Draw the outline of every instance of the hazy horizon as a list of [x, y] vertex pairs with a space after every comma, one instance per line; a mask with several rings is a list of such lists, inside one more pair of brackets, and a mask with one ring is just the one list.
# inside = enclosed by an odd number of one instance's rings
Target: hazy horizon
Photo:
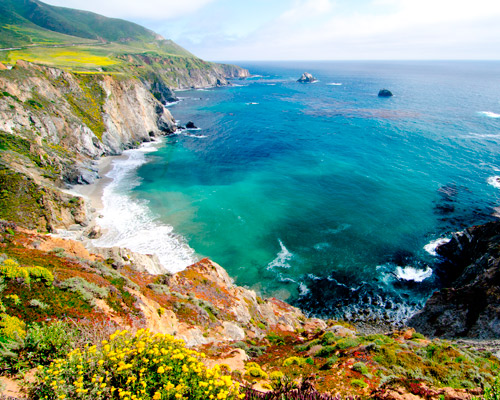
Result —
[[110, 0], [106, 2], [94, 0], [45, 0], [49, 4], [91, 11], [110, 17], [125, 19], [142, 25], [177, 43], [201, 58], [212, 60], [250, 61], [335, 60], [349, 61], [362, 60], [500, 60], [500, 34], [500, 3], [492, 0], [461, 1], [441, 0], [278, 0], [272, 1], [255, 0], [251, 3], [231, 0], [186, 0], [181, 3], [170, 0], [144, 0], [139, 3], [132, 0]]

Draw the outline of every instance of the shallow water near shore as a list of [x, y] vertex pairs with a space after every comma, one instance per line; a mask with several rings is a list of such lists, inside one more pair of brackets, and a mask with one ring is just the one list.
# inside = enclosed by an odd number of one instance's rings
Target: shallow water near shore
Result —
[[[193, 120], [200, 130], [188, 130], [169, 137], [154, 151], [141, 151], [110, 173], [116, 185], [107, 187], [108, 211], [103, 213], [117, 237], [104, 240], [148, 252], [158, 252], [168, 269], [175, 271], [204, 255], [221, 264], [240, 285], [247, 285], [267, 295], [279, 297], [319, 316], [332, 317], [379, 316], [401, 321], [418, 309], [439, 283], [431, 243], [464, 227], [488, 221], [499, 201], [500, 139], [500, 95], [500, 62], [319, 62], [315, 63], [243, 63], [255, 76], [230, 87], [179, 92], [180, 101], [168, 108], [182, 125]], [[320, 79], [316, 84], [302, 84], [295, 82], [305, 70]], [[377, 94], [382, 87], [392, 90], [394, 98], [378, 98]]]

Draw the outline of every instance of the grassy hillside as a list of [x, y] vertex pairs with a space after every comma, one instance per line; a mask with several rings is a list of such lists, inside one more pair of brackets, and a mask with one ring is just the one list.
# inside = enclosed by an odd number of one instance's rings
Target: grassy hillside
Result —
[[109, 18], [90, 12], [48, 5], [37, 0], [2, 0], [0, 4], [0, 48], [23, 47], [37, 45], [47, 45], [100, 44], [112, 42], [124, 43], [129, 47], [138, 49], [155, 50], [160, 53], [188, 57], [192, 57], [193, 55], [170, 40], [164, 40], [155, 33], [139, 25], [124, 20]]

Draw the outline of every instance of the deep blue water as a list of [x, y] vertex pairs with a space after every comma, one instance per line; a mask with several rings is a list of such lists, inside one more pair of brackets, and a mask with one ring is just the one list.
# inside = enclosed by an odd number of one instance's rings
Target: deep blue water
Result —
[[[239, 63], [255, 76], [229, 87], [179, 92], [180, 102], [169, 108], [182, 125], [192, 120], [200, 129], [173, 135], [157, 151], [145, 154], [146, 162], [137, 170], [138, 184], [129, 192], [133, 199], [147, 205], [159, 224], [170, 225], [199, 256], [206, 256], [221, 264], [238, 283], [289, 301], [321, 316], [348, 316], [367, 310], [396, 319], [406, 318], [440, 284], [435, 269], [436, 258], [423, 249], [426, 244], [465, 227], [490, 220], [500, 197], [500, 190], [487, 180], [500, 174], [500, 62], [288, 62], [284, 63]], [[305, 70], [320, 80], [312, 85], [295, 82]], [[391, 90], [395, 97], [379, 98], [377, 94], [382, 87]]]

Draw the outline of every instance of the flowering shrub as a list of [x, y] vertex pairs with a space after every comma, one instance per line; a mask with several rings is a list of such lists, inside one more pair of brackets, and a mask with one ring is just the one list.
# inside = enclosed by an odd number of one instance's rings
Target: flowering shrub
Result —
[[24, 322], [17, 317], [8, 315], [4, 313], [5, 314], [0, 314], [0, 335], [7, 339], [15, 340], [18, 339], [23, 339], [26, 335], [26, 329], [25, 331], [26, 326]]
[[18, 263], [14, 260], [10, 259], [6, 259], [1, 263], [0, 268], [0, 275], [8, 279], [22, 279], [25, 283], [29, 285], [32, 279], [35, 281], [39, 281], [44, 282], [48, 287], [52, 284], [54, 279], [53, 275], [48, 269], [41, 267], [33, 266], [35, 267], [20, 267]]
[[250, 362], [245, 365], [245, 376], [250, 379], [254, 378], [263, 379], [268, 379], [268, 374], [264, 371], [262, 370], [261, 366], [254, 362]]
[[235, 399], [245, 397], [239, 391], [239, 382], [233, 382], [229, 375], [224, 375], [218, 366], [208, 370], [200, 360], [204, 355], [186, 348], [183, 341], [168, 335], [154, 334], [146, 330], [140, 330], [134, 335], [125, 330], [116, 332], [110, 336], [109, 341], [104, 340], [100, 346], [87, 347], [83, 350], [76, 349], [70, 352], [66, 358], [56, 360], [47, 367], [39, 367], [38, 382], [31, 389], [32, 399], [109, 399], [132, 400], [198, 399]]
[[27, 269], [21, 268], [17, 262], [11, 259], [5, 259], [0, 266], [0, 275], [4, 276], [7, 279], [18, 279], [18, 278], [22, 279], [25, 283], [29, 284], [30, 280], [29, 279], [29, 274]]

